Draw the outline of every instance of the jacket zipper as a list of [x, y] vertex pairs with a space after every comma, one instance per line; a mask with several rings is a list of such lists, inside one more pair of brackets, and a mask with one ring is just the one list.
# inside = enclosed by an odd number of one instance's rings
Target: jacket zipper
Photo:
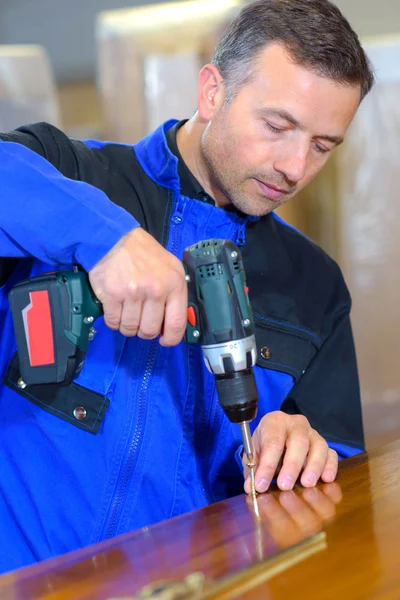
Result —
[[105, 539], [112, 537], [115, 533], [115, 529], [117, 525], [118, 518], [120, 517], [121, 508], [132, 473], [136, 454], [141, 437], [146, 413], [146, 397], [157, 349], [158, 340], [153, 340], [150, 347], [149, 354], [143, 379], [138, 398], [137, 408], [138, 412], [137, 424], [135, 430], [130, 446], [124, 469], [121, 476], [120, 484], [113, 503], [108, 527]]
[[[174, 224], [179, 225], [181, 224], [183, 220], [184, 202], [183, 197], [179, 195], [176, 200], [176, 205], [171, 219]], [[176, 251], [177, 242], [177, 238], [178, 237], [174, 236], [170, 251], [173, 253]], [[176, 228], [173, 229], [176, 231]]]
[[[149, 354], [143, 379], [138, 398], [138, 419], [134, 435], [131, 443], [119, 486], [112, 506], [109, 524], [105, 538], [108, 539], [114, 535], [118, 520], [120, 516], [121, 509], [132, 474], [135, 461], [135, 457], [141, 437], [146, 413], [146, 403], [147, 393], [157, 351], [158, 343], [157, 339], [151, 342]], [[173, 223], [177, 226], [182, 223], [183, 206], [183, 199], [179, 196], [176, 207], [171, 219]], [[171, 252], [176, 254], [178, 239], [176, 227], [173, 227], [172, 236]]]

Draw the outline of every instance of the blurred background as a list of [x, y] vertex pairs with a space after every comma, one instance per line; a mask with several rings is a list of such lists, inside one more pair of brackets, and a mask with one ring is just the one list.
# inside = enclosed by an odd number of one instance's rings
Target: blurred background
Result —
[[[133, 143], [167, 118], [187, 118], [196, 110], [197, 71], [211, 56], [213, 48], [225, 26], [246, 1], [242, 0], [191, 0], [172, 3], [124, 0], [0, 0], [0, 129], [5, 132], [24, 123], [45, 120], [59, 126], [70, 136], [83, 139], [96, 138]], [[400, 1], [396, 0], [334, 0], [360, 36], [375, 68], [378, 84], [362, 105], [350, 129], [345, 144], [337, 150], [329, 165], [315, 181], [290, 204], [280, 209], [281, 216], [318, 243], [340, 263], [353, 298], [352, 319], [358, 357], [367, 447], [371, 448], [400, 437], [400, 181]]]

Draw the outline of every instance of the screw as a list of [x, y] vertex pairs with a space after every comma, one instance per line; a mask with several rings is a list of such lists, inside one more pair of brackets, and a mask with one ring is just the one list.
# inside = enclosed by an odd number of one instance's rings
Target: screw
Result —
[[73, 416], [79, 421], [81, 421], [85, 419], [87, 415], [87, 412], [85, 408], [83, 407], [76, 407], [73, 412]]
[[28, 386], [27, 385], [22, 378], [19, 378], [17, 384], [20, 389], [24, 389]]
[[248, 319], [246, 319], [243, 321], [243, 325], [246, 327], [248, 327], [251, 323], [252, 322]]
[[269, 360], [271, 358], [272, 354], [271, 349], [267, 347], [263, 347], [261, 350], [261, 355], [265, 360]]
[[235, 251], [234, 250], [231, 254], [231, 258], [234, 259], [236, 259], [238, 257], [238, 253]]
[[92, 341], [96, 333], [96, 330], [93, 328], [91, 328], [89, 332], [89, 336], [88, 337], [89, 341]]
[[187, 283], [188, 281], [188, 284], [191, 280], [191, 279], [190, 275], [186, 275], [185, 279]]
[[198, 338], [200, 337], [200, 332], [198, 330], [194, 330], [196, 331], [193, 331], [193, 337], [197, 339]]
[[84, 320], [85, 323], [89, 323], [89, 324], [93, 322], [94, 321], [94, 317], [90, 316], [88, 318], [87, 316]]

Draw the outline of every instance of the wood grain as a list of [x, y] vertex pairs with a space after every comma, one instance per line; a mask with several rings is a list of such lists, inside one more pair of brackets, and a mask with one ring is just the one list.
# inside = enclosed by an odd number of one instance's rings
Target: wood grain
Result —
[[256, 512], [250, 500], [240, 496], [97, 545], [0, 577], [0, 598], [14, 600], [25, 599], [60, 600], [69, 599], [84, 600], [133, 597], [148, 583], [162, 581], [181, 581], [190, 573], [201, 572], [205, 575], [208, 592], [202, 598], [228, 598], [239, 597], [244, 600], [287, 600], [292, 598], [323, 599], [373, 599], [398, 600], [400, 596], [400, 570], [398, 556], [400, 545], [400, 440], [390, 445], [342, 462], [337, 483], [318, 486], [315, 490], [296, 489], [292, 492], [273, 491], [258, 498]]

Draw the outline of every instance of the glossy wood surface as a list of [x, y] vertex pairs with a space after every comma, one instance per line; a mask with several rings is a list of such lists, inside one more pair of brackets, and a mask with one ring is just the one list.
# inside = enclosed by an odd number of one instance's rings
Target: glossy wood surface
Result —
[[147, 583], [163, 581], [181, 581], [189, 574], [202, 572], [206, 580], [203, 593], [193, 593], [194, 598], [240, 598], [244, 600], [333, 599], [400, 599], [400, 440], [390, 445], [342, 462], [337, 483], [319, 486], [316, 490], [297, 489], [292, 492], [273, 492], [258, 497], [256, 508], [244, 495], [77, 552], [8, 574], [0, 578], [0, 598], [10, 600], [30, 599], [61, 600], [72, 598], [78, 600], [99, 600], [134, 597]]

